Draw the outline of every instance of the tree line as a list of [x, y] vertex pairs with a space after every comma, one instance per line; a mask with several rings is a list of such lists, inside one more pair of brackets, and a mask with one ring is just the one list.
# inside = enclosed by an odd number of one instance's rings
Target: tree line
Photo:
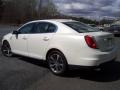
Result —
[[[24, 23], [28, 21], [39, 19], [46, 19], [61, 18], [66, 18], [73, 19], [86, 23], [93, 24], [97, 24], [99, 23], [95, 20], [92, 20], [81, 17], [77, 18], [79, 17], [76, 17], [68, 16], [60, 14], [56, 8], [57, 7], [53, 4], [52, 0], [39, 0], [39, 2], [35, 2], [38, 0], [0, 0], [0, 22], [7, 23], [14, 23], [19, 24]], [[46, 1], [47, 3], [47, 5], [46, 6], [42, 5], [42, 1]]]
[[42, 5], [41, 3], [39, 6], [38, 11], [36, 7], [37, 2], [36, 1], [38, 0], [0, 0], [0, 21], [3, 22], [18, 23], [18, 24], [21, 23], [26, 22], [32, 20], [38, 19], [51, 18], [55, 15], [57, 14], [57, 10], [51, 0], [47, 0], [47, 6], [41, 7], [40, 5]]

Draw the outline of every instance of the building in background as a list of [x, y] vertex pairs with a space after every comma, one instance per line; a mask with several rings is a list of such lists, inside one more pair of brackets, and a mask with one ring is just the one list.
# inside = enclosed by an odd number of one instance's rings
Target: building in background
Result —
[[113, 23], [114, 24], [120, 25], [120, 20], [118, 20]]

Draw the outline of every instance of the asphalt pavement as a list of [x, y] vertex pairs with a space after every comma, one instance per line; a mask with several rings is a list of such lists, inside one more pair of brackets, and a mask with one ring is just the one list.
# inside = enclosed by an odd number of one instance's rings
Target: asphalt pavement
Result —
[[[118, 57], [116, 60], [116, 62], [108, 64], [103, 68], [105, 68], [104, 71], [100, 72], [101, 71], [89, 71], [77, 70], [73, 70], [69, 71], [66, 75], [62, 76], [56, 76], [51, 73], [48, 69], [46, 65], [43, 61], [39, 60], [37, 60], [20, 56], [16, 56], [9, 58], [2, 55], [0, 50], [0, 90], [120, 90], [120, 50], [120, 38], [116, 38], [116, 42], [118, 46]], [[13, 30], [13, 28], [6, 26], [0, 26], [0, 38], [5, 34]], [[0, 42], [0, 48], [1, 46], [1, 40]]]

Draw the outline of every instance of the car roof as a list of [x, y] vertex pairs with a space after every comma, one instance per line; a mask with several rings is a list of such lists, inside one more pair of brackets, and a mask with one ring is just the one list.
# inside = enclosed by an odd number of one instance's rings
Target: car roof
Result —
[[52, 22], [61, 22], [59, 23], [65, 22], [69, 22], [74, 21], [76, 20], [68, 19], [48, 19], [44, 20], [40, 20], [30, 21], [33, 22], [43, 22], [41, 21], [45, 22], [43, 21]]

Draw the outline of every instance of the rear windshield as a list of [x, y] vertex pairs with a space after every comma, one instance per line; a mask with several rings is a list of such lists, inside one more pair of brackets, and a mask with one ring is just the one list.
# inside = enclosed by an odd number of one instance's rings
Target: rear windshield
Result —
[[80, 22], [64, 22], [62, 23], [70, 27], [80, 33], [94, 32], [99, 32], [100, 30], [85, 24]]

